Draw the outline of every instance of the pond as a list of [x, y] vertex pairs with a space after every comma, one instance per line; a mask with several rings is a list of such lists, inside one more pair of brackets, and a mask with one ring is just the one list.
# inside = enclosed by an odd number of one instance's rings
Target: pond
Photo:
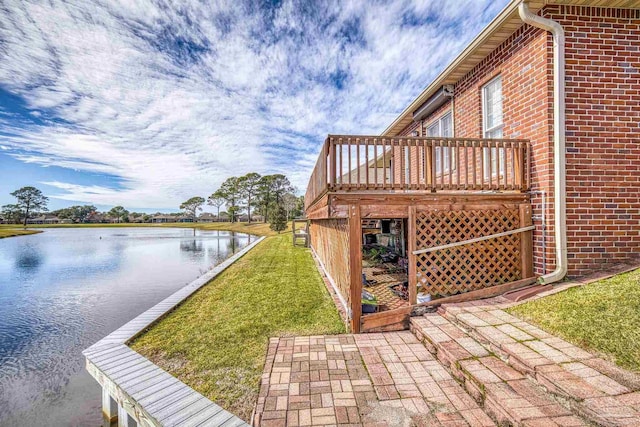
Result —
[[101, 394], [97, 382], [85, 371], [82, 350], [148, 309], [256, 239], [251, 235], [222, 231], [205, 231], [180, 228], [138, 227], [134, 228], [75, 228], [47, 229], [40, 234], [0, 239], [0, 426], [98, 425], [102, 423], [100, 404]]

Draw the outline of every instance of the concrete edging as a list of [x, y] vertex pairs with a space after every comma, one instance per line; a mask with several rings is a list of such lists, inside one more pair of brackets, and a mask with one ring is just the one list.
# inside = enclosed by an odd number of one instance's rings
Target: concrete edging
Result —
[[171, 311], [184, 300], [213, 279], [265, 239], [264, 235], [209, 271], [83, 351], [86, 361], [86, 369], [96, 379], [103, 389], [102, 409], [105, 425], [109, 425], [119, 413], [118, 426], [147, 426], [151, 427], [166, 426], [249, 426], [246, 422], [223, 409], [130, 348], [127, 344]]

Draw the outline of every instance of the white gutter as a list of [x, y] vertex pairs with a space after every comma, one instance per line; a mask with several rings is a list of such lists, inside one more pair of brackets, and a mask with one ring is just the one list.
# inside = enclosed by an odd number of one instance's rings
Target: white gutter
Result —
[[561, 25], [555, 21], [538, 16], [530, 11], [525, 0], [519, 4], [518, 10], [520, 17], [524, 23], [549, 31], [553, 37], [553, 66], [554, 74], [553, 95], [554, 101], [553, 112], [554, 134], [554, 214], [556, 257], [556, 268], [553, 272], [544, 275], [539, 278], [540, 283], [551, 283], [556, 282], [564, 278], [567, 272], [566, 211], [566, 176], [565, 153], [565, 40], [564, 30]]

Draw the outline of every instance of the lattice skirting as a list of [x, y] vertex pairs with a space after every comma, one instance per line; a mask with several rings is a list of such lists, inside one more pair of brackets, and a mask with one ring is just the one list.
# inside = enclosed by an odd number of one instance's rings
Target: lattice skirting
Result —
[[[416, 269], [418, 292], [430, 293], [433, 298], [443, 297], [510, 282], [522, 279], [521, 264], [521, 234], [511, 235], [433, 252], [416, 255]], [[420, 211], [416, 213], [416, 249], [423, 249], [517, 229], [520, 225], [519, 209], [513, 209]]]

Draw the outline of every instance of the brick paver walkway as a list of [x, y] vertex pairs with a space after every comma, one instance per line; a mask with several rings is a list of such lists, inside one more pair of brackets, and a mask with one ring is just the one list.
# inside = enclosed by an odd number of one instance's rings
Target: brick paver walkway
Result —
[[355, 426], [423, 425], [428, 426], [490, 426], [494, 424], [475, 402], [409, 331], [378, 334], [277, 338], [271, 340], [253, 425], [268, 426], [350, 425]]
[[640, 378], [508, 314], [499, 308], [506, 303], [502, 298], [487, 301], [443, 306], [439, 312], [412, 319], [412, 331], [352, 335], [272, 338], [270, 344], [253, 422], [255, 426], [308, 426], [331, 425], [374, 426], [488, 426], [497, 424], [531, 426], [583, 426], [592, 423], [608, 426], [640, 426]]

